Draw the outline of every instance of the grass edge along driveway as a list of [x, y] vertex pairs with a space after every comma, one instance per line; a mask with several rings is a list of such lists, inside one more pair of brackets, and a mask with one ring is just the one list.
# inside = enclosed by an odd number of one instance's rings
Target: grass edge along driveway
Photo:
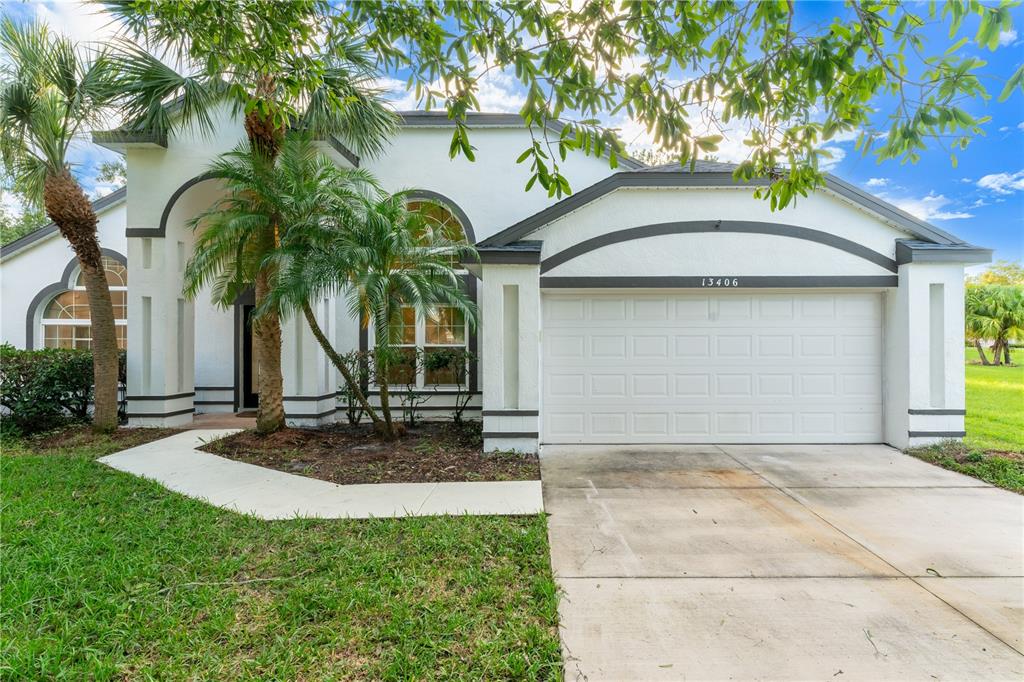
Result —
[[909, 450], [909, 454], [936, 465], [974, 477], [1015, 492], [1024, 493], [1024, 349], [1013, 350], [1013, 366], [984, 366], [980, 364], [976, 351], [970, 347], [966, 349], [966, 412], [965, 423], [966, 437], [963, 443], [948, 441], [937, 445]]
[[266, 522], [224, 511], [170, 492], [155, 484], [110, 469], [92, 460], [120, 448], [93, 444], [41, 454], [5, 441], [0, 463], [3, 491], [0, 556], [0, 676], [4, 679], [135, 679], [139, 678], [246, 679], [560, 679], [562, 670], [557, 631], [557, 594], [550, 570], [545, 517], [472, 517]]

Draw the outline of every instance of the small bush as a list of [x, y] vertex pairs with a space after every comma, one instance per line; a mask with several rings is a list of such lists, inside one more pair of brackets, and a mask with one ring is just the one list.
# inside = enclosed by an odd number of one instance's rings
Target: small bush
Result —
[[16, 431], [25, 434], [47, 430], [68, 419], [83, 421], [88, 420], [93, 394], [93, 363], [91, 351], [67, 349], [19, 350], [5, 343], [0, 348], [0, 403], [7, 411], [3, 419], [7, 428], [13, 427]]

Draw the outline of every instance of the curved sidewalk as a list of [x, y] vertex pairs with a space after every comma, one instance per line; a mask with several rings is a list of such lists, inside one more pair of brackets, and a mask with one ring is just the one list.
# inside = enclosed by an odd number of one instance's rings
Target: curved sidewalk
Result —
[[412, 483], [341, 485], [232, 460], [197, 450], [202, 444], [235, 433], [238, 429], [200, 430], [188, 431], [103, 457], [99, 461], [115, 469], [153, 480], [174, 491], [226, 509], [268, 520], [299, 518], [385, 518], [446, 515], [526, 515], [543, 511], [541, 481]]

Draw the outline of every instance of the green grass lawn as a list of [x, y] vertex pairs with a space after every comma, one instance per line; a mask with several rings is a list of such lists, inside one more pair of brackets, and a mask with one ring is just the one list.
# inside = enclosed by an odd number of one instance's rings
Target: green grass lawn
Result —
[[1024, 350], [1013, 351], [1014, 366], [982, 366], [974, 348], [967, 348], [965, 437], [963, 443], [949, 441], [932, 446], [910, 450], [909, 454], [934, 464], [969, 475], [1010, 490], [1024, 493], [1024, 365]]
[[93, 459], [124, 446], [101, 440], [43, 454], [20, 443], [5, 442], [0, 460], [2, 544], [0, 548], [0, 675], [5, 679], [291, 679], [561, 679], [561, 663], [557, 633], [556, 589], [550, 572], [545, 517], [452, 517], [387, 520], [266, 522], [234, 514], [169, 492], [158, 485], [107, 468]]
[[1024, 452], [1024, 349], [1012, 351], [1014, 366], [984, 366], [979, 363], [977, 352], [968, 347], [966, 373], [966, 428], [968, 444], [979, 449]]

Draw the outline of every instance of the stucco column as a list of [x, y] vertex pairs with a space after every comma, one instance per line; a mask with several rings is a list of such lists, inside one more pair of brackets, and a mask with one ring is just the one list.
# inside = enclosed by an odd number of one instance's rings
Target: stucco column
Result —
[[194, 305], [182, 295], [184, 267], [191, 249], [191, 234], [171, 235], [167, 237], [128, 237], [129, 282], [128, 295], [127, 383], [127, 410], [130, 426], [175, 426], [190, 423], [194, 409]]
[[886, 440], [893, 446], [903, 448], [928, 444], [951, 438], [958, 439], [964, 436], [965, 394], [964, 367], [964, 267], [962, 263], [925, 263], [900, 264], [898, 290], [888, 293], [886, 302], [885, 391]]
[[[302, 313], [297, 312], [282, 320], [282, 369], [284, 385], [284, 405], [287, 425], [292, 426], [314, 426], [333, 422], [336, 418], [337, 392], [339, 385], [336, 372], [313, 335]], [[335, 337], [334, 328], [336, 324], [335, 307], [322, 300], [312, 306], [319, 324], [328, 339]]]
[[539, 264], [491, 264], [486, 262], [482, 265], [481, 310], [481, 338], [484, 451], [515, 450], [521, 452], [537, 452], [539, 439], [541, 306], [539, 283]]

